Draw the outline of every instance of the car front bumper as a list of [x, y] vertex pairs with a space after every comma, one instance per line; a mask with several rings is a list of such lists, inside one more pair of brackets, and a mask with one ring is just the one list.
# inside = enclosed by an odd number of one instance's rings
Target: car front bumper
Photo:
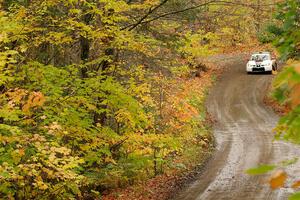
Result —
[[249, 72], [268, 72], [272, 71], [272, 66], [267, 66], [261, 67], [255, 66], [257, 67], [248, 66], [247, 67], [246, 71]]

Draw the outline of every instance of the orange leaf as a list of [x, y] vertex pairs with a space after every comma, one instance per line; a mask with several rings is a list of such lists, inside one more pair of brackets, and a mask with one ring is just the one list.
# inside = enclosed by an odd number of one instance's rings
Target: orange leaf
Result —
[[295, 67], [295, 71], [300, 74], [300, 64], [298, 63], [299, 64]]
[[300, 84], [296, 84], [292, 89], [291, 98], [292, 102], [290, 103], [292, 103], [292, 107], [296, 107], [296, 106], [300, 105]]
[[275, 172], [274, 172], [271, 177], [269, 183], [272, 189], [276, 189], [284, 186], [285, 182], [287, 178], [287, 174], [283, 170], [279, 170]]
[[43, 94], [40, 92], [34, 92], [30, 94], [27, 101], [22, 108], [22, 111], [28, 114], [30, 113], [30, 109], [32, 108], [44, 106], [43, 105], [45, 101], [45, 98]]
[[295, 189], [300, 187], [300, 180], [297, 181], [292, 184], [292, 188], [294, 188]]
[[20, 156], [24, 156], [25, 154], [25, 153], [24, 149], [19, 149], [19, 152]]

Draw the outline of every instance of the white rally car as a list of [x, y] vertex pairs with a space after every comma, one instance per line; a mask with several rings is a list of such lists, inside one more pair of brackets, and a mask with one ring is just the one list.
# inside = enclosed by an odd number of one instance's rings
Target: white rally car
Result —
[[272, 73], [272, 71], [277, 71], [277, 65], [276, 58], [272, 56], [270, 52], [259, 52], [252, 54], [252, 55], [250, 59], [247, 63], [246, 69], [247, 73], [258, 72], [268, 72]]

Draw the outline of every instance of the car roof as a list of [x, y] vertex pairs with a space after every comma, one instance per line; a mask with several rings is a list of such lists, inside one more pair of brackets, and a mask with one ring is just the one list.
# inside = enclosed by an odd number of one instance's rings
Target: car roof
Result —
[[272, 53], [268, 52], [256, 52], [251, 55], [254, 55], [267, 54], [271, 55], [270, 54]]

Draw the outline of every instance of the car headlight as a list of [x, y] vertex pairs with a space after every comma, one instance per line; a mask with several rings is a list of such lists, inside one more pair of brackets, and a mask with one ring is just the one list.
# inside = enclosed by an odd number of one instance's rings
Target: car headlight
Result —
[[262, 65], [263, 67], [267, 67], [272, 65], [272, 63], [270, 63]]

